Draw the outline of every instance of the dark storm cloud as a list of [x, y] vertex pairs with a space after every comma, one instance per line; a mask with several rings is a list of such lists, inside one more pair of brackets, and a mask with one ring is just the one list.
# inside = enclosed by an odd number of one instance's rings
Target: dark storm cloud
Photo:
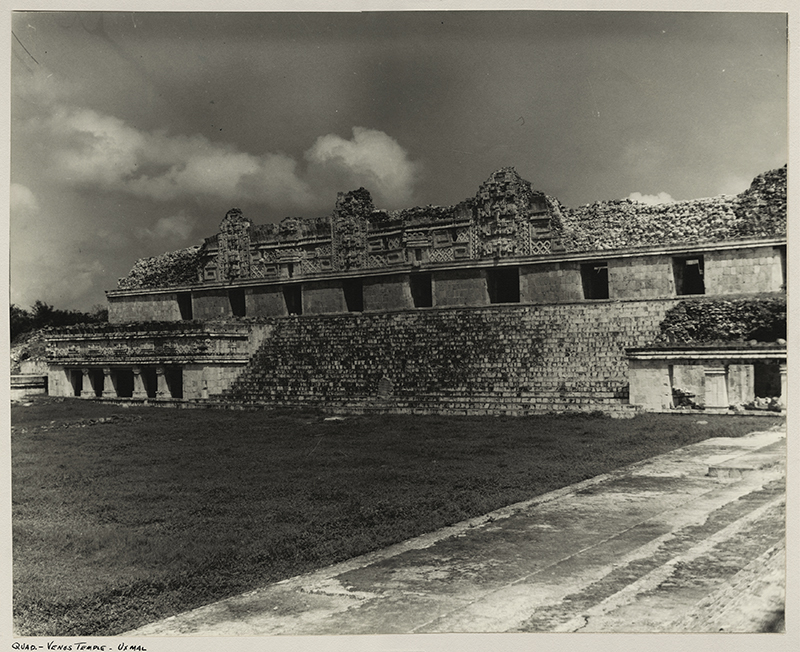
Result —
[[[756, 174], [786, 163], [786, 18], [779, 14], [678, 14], [635, 12], [456, 12], [270, 13], [20, 13], [13, 16], [12, 81], [12, 300], [27, 306], [38, 298], [65, 307], [92, 306], [138, 258], [193, 244], [214, 233], [226, 210], [237, 205], [256, 223], [331, 212], [338, 191], [367, 186], [381, 207], [453, 203], [470, 196], [497, 167], [512, 165], [536, 186], [570, 205], [631, 195], [681, 199], [742, 191]], [[75, 268], [74, 280], [62, 272]]]

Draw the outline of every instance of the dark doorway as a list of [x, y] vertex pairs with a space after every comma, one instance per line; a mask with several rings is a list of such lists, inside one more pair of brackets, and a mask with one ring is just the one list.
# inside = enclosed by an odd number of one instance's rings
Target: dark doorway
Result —
[[91, 383], [95, 396], [101, 397], [104, 385], [104, 374], [102, 369], [90, 369], [90, 373]]
[[519, 280], [519, 268], [515, 266], [513, 267], [502, 267], [487, 270], [487, 287], [490, 299], [490, 303], [517, 303], [520, 301]]
[[676, 294], [679, 295], [692, 295], [705, 294], [704, 277], [704, 260], [702, 256], [697, 256], [693, 257], [673, 258], [673, 266]]
[[283, 294], [287, 311], [289, 315], [302, 315], [302, 296], [301, 287], [298, 283], [291, 285], [283, 285]]
[[245, 293], [243, 289], [231, 289], [228, 293], [232, 314], [236, 317], [246, 317], [246, 308]]
[[151, 367], [141, 369], [141, 376], [148, 398], [156, 398], [157, 386], [158, 386], [156, 369]]
[[193, 314], [192, 297], [190, 292], [184, 292], [182, 293], [178, 293], [177, 298], [179, 308], [181, 316], [181, 320], [193, 320]]
[[425, 307], [432, 307], [432, 276], [429, 274], [412, 274], [410, 277], [410, 288], [414, 305], [416, 308]]
[[348, 312], [363, 312], [363, 284], [362, 279], [346, 279], [342, 281], [343, 289]]
[[165, 370], [165, 378], [169, 391], [171, 397], [174, 398], [179, 399], [183, 398], [182, 367], [167, 367]]
[[73, 395], [79, 397], [81, 394], [83, 386], [83, 375], [82, 370], [73, 369], [68, 371], [69, 379], [73, 389]]
[[756, 363], [754, 366], [754, 392], [756, 397], [764, 398], [781, 397], [781, 387], [780, 368], [778, 364], [762, 363]]
[[581, 275], [583, 288], [584, 298], [590, 300], [609, 299], [608, 266], [606, 262], [594, 262], [581, 265]]
[[118, 397], [132, 397], [134, 384], [133, 374], [132, 370], [126, 369], [112, 370], [116, 383], [116, 391]]

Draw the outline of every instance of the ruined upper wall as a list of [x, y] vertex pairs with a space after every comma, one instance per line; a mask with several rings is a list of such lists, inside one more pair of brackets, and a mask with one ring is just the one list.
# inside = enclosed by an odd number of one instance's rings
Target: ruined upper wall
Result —
[[674, 244], [725, 242], [744, 239], [786, 237], [786, 167], [757, 176], [748, 190], [738, 195], [649, 205], [627, 200], [604, 201], [573, 209], [566, 208], [556, 199], [535, 190], [511, 168], [498, 169], [479, 188], [475, 196], [450, 207], [425, 206], [393, 211], [377, 210], [365, 188], [339, 194], [332, 216], [313, 218], [286, 218], [278, 224], [254, 225], [237, 209], [230, 210], [221, 224], [220, 232], [197, 247], [139, 260], [129, 275], [119, 281], [119, 289], [154, 288], [253, 278], [277, 280], [342, 271], [389, 269], [396, 266], [541, 255], [560, 251], [588, 252]]
[[724, 196], [652, 205], [625, 200], [599, 202], [578, 208], [565, 210], [563, 241], [566, 251], [584, 251], [607, 250], [651, 245], [722, 242], [750, 238], [784, 237], [786, 232], [786, 185], [787, 167], [756, 176], [748, 190], [736, 196]]

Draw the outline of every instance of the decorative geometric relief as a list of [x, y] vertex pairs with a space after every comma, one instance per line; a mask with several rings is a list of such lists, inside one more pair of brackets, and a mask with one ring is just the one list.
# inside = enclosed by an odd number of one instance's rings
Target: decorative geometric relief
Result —
[[470, 242], [469, 232], [469, 228], [458, 228], [456, 235], [456, 242], [462, 243], [463, 242]]
[[433, 238], [435, 247], [441, 247], [450, 246], [451, 242], [450, 234], [446, 231], [438, 231], [440, 232], [435, 232]]
[[395, 236], [387, 238], [387, 249], [392, 250], [401, 248], [401, 238], [398, 236]]
[[550, 240], [534, 240], [530, 242], [531, 253], [532, 255], [545, 254], [550, 253], [551, 249], [551, 244]]
[[425, 231], [408, 231], [405, 235], [405, 239], [407, 247], [426, 247], [430, 245], [431, 241], [430, 235]]
[[379, 255], [370, 255], [368, 261], [368, 265], [370, 268], [379, 267], [383, 267], [387, 266], [387, 261], [385, 256]]
[[265, 250], [260, 250], [259, 255], [260, 253], [260, 259], [264, 262], [272, 262], [274, 263], [277, 259], [277, 254], [275, 249], [267, 249]]
[[449, 262], [454, 260], [453, 248], [438, 248], [430, 250], [430, 260], [433, 262]]

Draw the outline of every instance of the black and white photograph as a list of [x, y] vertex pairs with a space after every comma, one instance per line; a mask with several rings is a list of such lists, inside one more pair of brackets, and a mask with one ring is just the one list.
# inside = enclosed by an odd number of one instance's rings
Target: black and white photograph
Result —
[[798, 642], [792, 614], [786, 480], [793, 444], [787, 429], [790, 381], [787, 346], [790, 13], [754, 4], [750, 10], [578, 10], [495, 8], [252, 10], [10, 9], [8, 292], [8, 455], [9, 645], [14, 649], [108, 650], [265, 649], [392, 650], [586, 648], [598, 635], [601, 645], [635, 646], [647, 635], [681, 635], [680, 644], [763, 650]]

